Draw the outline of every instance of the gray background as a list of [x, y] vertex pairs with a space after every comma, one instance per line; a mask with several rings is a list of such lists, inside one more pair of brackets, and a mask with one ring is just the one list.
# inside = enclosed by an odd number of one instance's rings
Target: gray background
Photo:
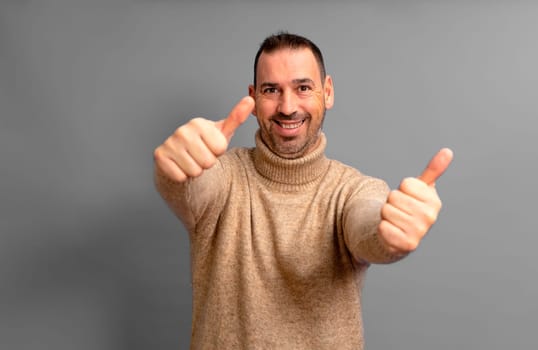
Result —
[[[336, 104], [325, 121], [329, 155], [397, 186], [402, 177], [418, 174], [432, 155], [442, 146], [454, 148], [456, 159], [437, 187], [445, 203], [440, 219], [417, 252], [398, 264], [370, 268], [364, 291], [364, 313], [367, 349], [520, 349], [536, 347], [538, 285], [534, 255], [536, 248], [537, 147], [536, 126], [538, 67], [538, 3], [518, 1], [258, 1], [13, 1], [0, 2], [0, 349], [187, 349], [190, 331], [190, 296], [188, 241], [185, 232], [155, 192], [152, 183], [152, 151], [178, 126], [195, 115], [221, 119], [246, 92], [252, 77], [252, 60], [259, 43], [265, 36], [282, 28], [308, 36], [321, 46], [336, 87]], [[252, 145], [256, 124], [253, 117], [235, 134], [234, 145]]]

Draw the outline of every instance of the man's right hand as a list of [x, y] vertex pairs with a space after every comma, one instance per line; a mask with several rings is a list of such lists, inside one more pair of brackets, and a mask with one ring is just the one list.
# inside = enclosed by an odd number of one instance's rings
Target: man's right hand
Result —
[[242, 99], [231, 111], [225, 119], [216, 122], [201, 118], [195, 118], [177, 129], [164, 143], [155, 149], [154, 154], [155, 166], [171, 179], [182, 183], [189, 178], [201, 175], [204, 170], [213, 166], [216, 162], [218, 157], [225, 152], [235, 131], [249, 116], [254, 109], [255, 101], [248, 96]]

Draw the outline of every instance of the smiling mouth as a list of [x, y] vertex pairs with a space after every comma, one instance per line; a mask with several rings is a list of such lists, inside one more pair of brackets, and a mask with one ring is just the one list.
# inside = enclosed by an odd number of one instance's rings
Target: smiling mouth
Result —
[[278, 125], [284, 129], [296, 129], [300, 127], [305, 121], [305, 119], [298, 121], [288, 121], [284, 122], [275, 120], [272, 120]]

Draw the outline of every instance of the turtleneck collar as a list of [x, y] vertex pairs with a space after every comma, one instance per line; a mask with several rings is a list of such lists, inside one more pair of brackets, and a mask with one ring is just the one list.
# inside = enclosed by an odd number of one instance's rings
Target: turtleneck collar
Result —
[[257, 130], [255, 138], [256, 146], [252, 152], [254, 164], [255, 168], [262, 176], [271, 181], [284, 185], [305, 185], [317, 179], [327, 171], [330, 161], [324, 154], [327, 142], [325, 135], [321, 133], [319, 146], [311, 152], [304, 156], [296, 159], [289, 159], [283, 158], [273, 153], [261, 139], [260, 130]]

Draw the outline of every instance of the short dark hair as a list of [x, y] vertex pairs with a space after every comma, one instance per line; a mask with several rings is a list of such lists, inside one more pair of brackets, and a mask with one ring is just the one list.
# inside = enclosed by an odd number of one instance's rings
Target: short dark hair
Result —
[[274, 52], [278, 50], [287, 48], [292, 49], [307, 48], [312, 52], [318, 64], [322, 83], [324, 82], [326, 74], [323, 56], [318, 46], [308, 39], [302, 36], [285, 32], [278, 32], [278, 33], [268, 36], [261, 44], [255, 57], [254, 66], [254, 88], [256, 88], [257, 78], [257, 69], [259, 58], [263, 52], [268, 53]]

